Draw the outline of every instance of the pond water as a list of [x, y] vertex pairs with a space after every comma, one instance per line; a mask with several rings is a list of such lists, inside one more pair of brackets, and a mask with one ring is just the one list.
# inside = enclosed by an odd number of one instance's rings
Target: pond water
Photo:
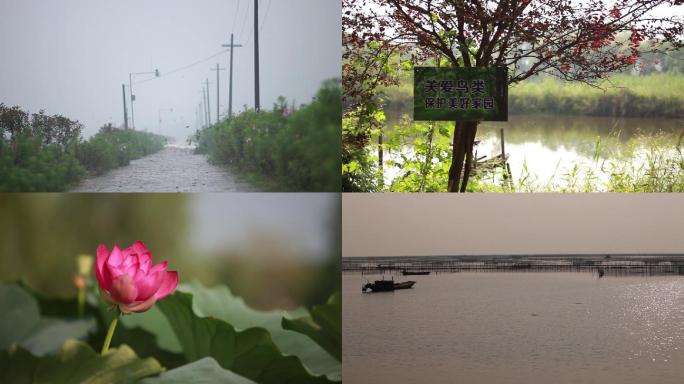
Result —
[[[600, 182], [605, 181], [609, 174], [609, 167], [605, 166], [606, 161], [617, 157], [618, 153], [627, 154], [631, 148], [636, 150], [628, 155], [633, 161], [634, 166], [638, 167], [646, 162], [648, 150], [642, 146], [651, 138], [659, 136], [659, 144], [674, 153], [680, 135], [684, 129], [684, 119], [640, 118], [624, 118], [554, 115], [509, 115], [509, 122], [484, 122], [478, 128], [477, 138], [480, 142], [476, 147], [477, 156], [490, 158], [501, 153], [500, 129], [504, 129], [505, 150], [509, 157], [509, 164], [515, 181], [526, 176], [541, 186], [553, 183], [565, 186], [564, 177], [576, 165], [584, 169], [592, 169]], [[385, 176], [387, 185], [402, 172], [398, 169], [388, 168]], [[391, 152], [386, 158], [398, 160], [401, 154]], [[598, 156], [595, 156], [599, 136], [600, 140]], [[392, 119], [388, 125], [396, 124], [396, 119]], [[411, 149], [407, 147], [402, 151], [412, 153]]]
[[590, 272], [468, 272], [432, 274], [428, 276], [394, 276], [394, 280], [415, 280], [416, 284], [413, 289], [367, 294], [360, 293], [362, 284], [382, 277], [346, 271], [343, 275], [343, 379], [345, 383], [558, 383], [683, 383], [684, 369], [684, 276], [608, 276], [601, 278]]

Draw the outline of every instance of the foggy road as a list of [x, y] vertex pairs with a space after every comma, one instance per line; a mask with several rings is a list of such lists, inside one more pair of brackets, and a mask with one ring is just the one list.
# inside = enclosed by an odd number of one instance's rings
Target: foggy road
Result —
[[133, 161], [127, 166], [112, 170], [100, 176], [83, 180], [72, 192], [212, 192], [247, 191], [252, 190], [248, 184], [238, 181], [235, 176], [220, 168], [208, 163], [206, 155], [195, 155], [190, 148], [167, 147], [156, 153]]

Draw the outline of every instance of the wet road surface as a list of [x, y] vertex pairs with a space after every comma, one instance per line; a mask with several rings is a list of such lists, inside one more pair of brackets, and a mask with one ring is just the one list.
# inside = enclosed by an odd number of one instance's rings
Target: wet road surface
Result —
[[209, 163], [206, 155], [195, 155], [192, 148], [168, 147], [154, 154], [133, 161], [127, 166], [112, 170], [100, 176], [83, 180], [72, 192], [206, 192], [251, 191], [250, 186], [246, 183], [238, 181], [235, 176], [220, 168]]

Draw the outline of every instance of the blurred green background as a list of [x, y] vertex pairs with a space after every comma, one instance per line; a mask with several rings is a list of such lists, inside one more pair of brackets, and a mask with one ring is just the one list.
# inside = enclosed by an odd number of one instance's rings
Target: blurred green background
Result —
[[77, 271], [76, 256], [80, 254], [94, 254], [98, 244], [105, 243], [110, 250], [115, 243], [124, 248], [141, 239], [152, 253], [154, 264], [168, 259], [169, 269], [179, 271], [181, 282], [200, 281], [206, 285], [225, 284], [252, 307], [259, 309], [292, 309], [300, 305], [308, 306], [324, 303], [333, 291], [340, 290], [340, 195], [332, 193], [298, 194], [274, 193], [231, 193], [219, 194], [0, 194], [0, 281], [22, 281], [47, 297], [72, 297], [77, 294], [72, 278]]

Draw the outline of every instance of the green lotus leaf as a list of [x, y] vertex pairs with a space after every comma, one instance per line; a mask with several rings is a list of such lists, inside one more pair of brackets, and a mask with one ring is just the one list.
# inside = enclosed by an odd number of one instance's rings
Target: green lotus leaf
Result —
[[138, 358], [134, 351], [125, 345], [110, 350], [103, 356], [97, 353], [85, 343], [71, 339], [66, 341], [57, 354], [43, 357], [37, 357], [21, 347], [14, 345], [7, 350], [0, 352], [0, 382], [4, 383], [23, 384], [61, 383], [104, 384], [129, 383], [138, 381], [143, 378], [159, 374], [164, 371], [160, 364], [153, 358], [142, 359]]
[[294, 320], [284, 317], [282, 320], [282, 328], [300, 333], [308, 336], [327, 351], [339, 361], [342, 359], [342, 335], [341, 330], [342, 314], [341, 293], [336, 293], [330, 297], [327, 303], [323, 305], [313, 307], [309, 316], [299, 318]]
[[230, 323], [214, 317], [200, 317], [193, 312], [193, 298], [191, 294], [178, 291], [156, 304], [166, 316], [180, 342], [186, 358], [192, 362], [207, 357], [213, 357], [220, 366], [237, 374], [262, 384], [297, 383], [305, 384], [332, 383], [325, 375], [317, 376], [306, 369], [299, 358], [282, 354], [265, 328], [255, 327], [239, 331]]
[[255, 384], [255, 382], [238, 375], [230, 371], [223, 369], [213, 358], [207, 357], [186, 365], [168, 371], [163, 373], [159, 377], [143, 379], [143, 384], [185, 384], [189, 383], [198, 384]]
[[[243, 299], [232, 294], [227, 286], [219, 286], [208, 288], [197, 282], [182, 285], [179, 290], [193, 294], [193, 310], [196, 315], [202, 317], [211, 317], [223, 320], [230, 324], [238, 330], [243, 330], [254, 327], [262, 327], [269, 331], [274, 342], [283, 354], [295, 356], [299, 358], [307, 369], [316, 375], [325, 375], [329, 378], [337, 381], [341, 380], [341, 366], [339, 358], [329, 351], [317, 340], [306, 333], [284, 329], [280, 322], [285, 318], [292, 319], [303, 317], [309, 314], [305, 308], [299, 308], [294, 311], [258, 311], [247, 306]], [[337, 334], [341, 336], [341, 304], [337, 313]], [[340, 350], [336, 351], [337, 355], [341, 355], [341, 343], [339, 343]], [[334, 326], [334, 321], [329, 324]], [[331, 331], [326, 328], [326, 332]]]
[[5, 309], [0, 319], [0, 349], [5, 349], [16, 342], [34, 354], [41, 356], [56, 351], [68, 338], [85, 338], [95, 327], [94, 319], [74, 320], [66, 320], [41, 316], [37, 300], [24, 289], [14, 284], [0, 284], [0, 307]]

